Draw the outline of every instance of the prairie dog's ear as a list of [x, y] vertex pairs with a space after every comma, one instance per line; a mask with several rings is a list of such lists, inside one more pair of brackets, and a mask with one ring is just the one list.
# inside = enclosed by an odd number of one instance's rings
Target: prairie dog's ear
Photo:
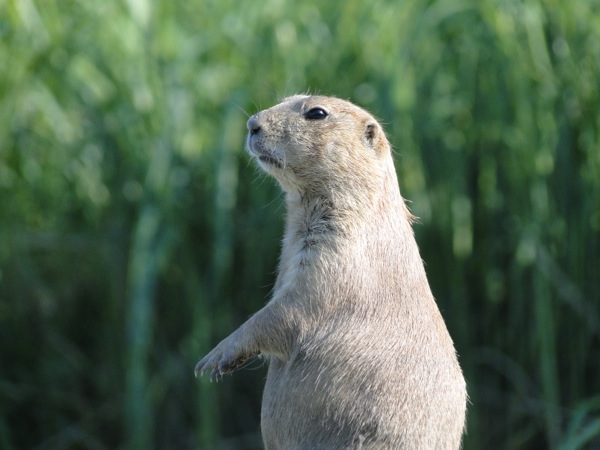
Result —
[[368, 146], [379, 156], [383, 154], [388, 146], [386, 137], [380, 125], [376, 121], [370, 120], [366, 122], [364, 133], [364, 138]]

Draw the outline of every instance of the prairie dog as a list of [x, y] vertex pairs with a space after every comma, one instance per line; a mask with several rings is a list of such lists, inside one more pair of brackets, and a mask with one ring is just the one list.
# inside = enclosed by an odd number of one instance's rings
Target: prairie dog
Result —
[[233, 372], [251, 358], [262, 354], [269, 362], [261, 415], [261, 428], [265, 449], [459, 449], [464, 427], [467, 397], [466, 387], [453, 344], [432, 295], [411, 226], [411, 216], [400, 193], [389, 143], [380, 124], [366, 111], [346, 101], [331, 97], [296, 95], [249, 118], [246, 150], [266, 172], [277, 180], [286, 194], [287, 214], [279, 268], [271, 301], [197, 363], [196, 374], [210, 371], [213, 377]]

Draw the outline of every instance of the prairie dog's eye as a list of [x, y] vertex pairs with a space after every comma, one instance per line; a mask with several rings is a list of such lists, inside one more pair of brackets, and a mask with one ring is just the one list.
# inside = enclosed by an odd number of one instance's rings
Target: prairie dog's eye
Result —
[[327, 111], [320, 107], [315, 107], [307, 111], [304, 115], [306, 119], [311, 120], [320, 120], [325, 119], [328, 115]]

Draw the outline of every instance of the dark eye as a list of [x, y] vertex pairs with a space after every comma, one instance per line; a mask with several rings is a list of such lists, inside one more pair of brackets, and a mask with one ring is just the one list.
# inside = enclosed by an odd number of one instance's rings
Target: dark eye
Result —
[[325, 119], [328, 115], [327, 111], [319, 107], [316, 107], [311, 109], [304, 114], [305, 118], [309, 120], [320, 120]]

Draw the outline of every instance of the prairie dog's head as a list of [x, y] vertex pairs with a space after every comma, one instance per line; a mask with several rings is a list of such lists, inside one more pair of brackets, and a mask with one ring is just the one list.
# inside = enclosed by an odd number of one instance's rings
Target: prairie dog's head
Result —
[[367, 112], [349, 102], [332, 97], [296, 95], [285, 99], [278, 104], [254, 115], [248, 121], [247, 151], [255, 158], [263, 169], [278, 180], [284, 190], [290, 194], [317, 195], [342, 191], [351, 195], [358, 190], [377, 190], [393, 168], [389, 144], [379, 123]]

